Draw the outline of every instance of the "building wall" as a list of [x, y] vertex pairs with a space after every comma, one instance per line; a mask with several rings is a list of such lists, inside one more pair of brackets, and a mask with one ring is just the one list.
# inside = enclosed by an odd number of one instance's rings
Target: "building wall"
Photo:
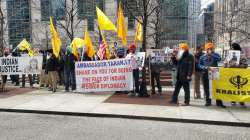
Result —
[[198, 29], [197, 42], [197, 46], [202, 46], [207, 42], [214, 42], [215, 38], [214, 37], [214, 3], [210, 3], [210, 4], [203, 8], [201, 13], [198, 18], [198, 22], [199, 24]]
[[[8, 34], [8, 29], [7, 22], [5, 22], [4, 23], [4, 45], [9, 47]], [[2, 12], [3, 10], [3, 14], [5, 21], [6, 21], [7, 17], [7, 6], [6, 8], [7, 4], [6, 6], [6, 1], [2, 1], [1, 6]]]
[[188, 23], [188, 38], [190, 46], [192, 46], [194, 49], [196, 46], [197, 35], [198, 29], [197, 31], [198, 22], [198, 18], [201, 11], [201, 1], [199, 0], [189, 0], [188, 7], [188, 20], [189, 18]]
[[[46, 49], [51, 47], [50, 42], [50, 36], [49, 23], [48, 19], [46, 20], [42, 20], [41, 5], [41, 0], [29, 0], [30, 4], [29, 9], [30, 7], [30, 22], [29, 20], [30, 28], [30, 38], [27, 38], [31, 43], [33, 47], [38, 48]], [[113, 22], [114, 23], [116, 23], [116, 17], [117, 7], [118, 5], [117, 0], [105, 0], [104, 4], [104, 10], [106, 14]], [[75, 20], [76, 21], [74, 27], [74, 37], [78, 37], [82, 39], [84, 31], [87, 29], [88, 25], [88, 18], [84, 18], [83, 20], [79, 20], [77, 17]], [[94, 31], [89, 31], [93, 42], [97, 46], [99, 37], [96, 19], [94, 19]], [[61, 39], [63, 43], [63, 47], [65, 47], [70, 41], [65, 32], [59, 25], [56, 26], [60, 34]], [[118, 40], [118, 44], [121, 44], [117, 37], [116, 33], [112, 32], [105, 32], [105, 35], [107, 40], [110, 44], [115, 41]], [[135, 20], [134, 22], [134, 27], [129, 30], [128, 33], [128, 45], [134, 41], [134, 38], [135, 30], [137, 22]], [[9, 39], [8, 32], [7, 30], [5, 36], [6, 41], [7, 45], [9, 43]], [[152, 39], [148, 39], [148, 41], [149, 47], [153, 46], [153, 42]], [[5, 0], [2, 4], [4, 10], [5, 8], [6, 9], [6, 4]], [[55, 21], [58, 22], [65, 23], [64, 19], [63, 20]], [[70, 3], [71, 0], [67, 0], [67, 4], [71, 4]], [[5, 9], [4, 14], [7, 15], [8, 12]], [[19, 43], [22, 39], [21, 38], [17, 38]], [[126, 17], [126, 22], [128, 25], [128, 17]], [[52, 2], [61, 1], [59, 0], [53, 0]], [[17, 43], [12, 46], [16, 47]], [[19, 0], [11, 0], [14, 1], [21, 1]], [[46, 10], [51, 11], [49, 8]], [[142, 45], [139, 42], [138, 45]], [[150, 32], [147, 32], [150, 34], [151, 30]], [[12, 43], [14, 42], [10, 42], [10, 44]], [[91, 1], [93, 0], [88, 0]], [[79, 23], [77, 22], [80, 21]]]
[[[249, 10], [250, 2], [249, 0], [215, 0], [215, 22], [214, 20], [216, 30], [215, 35], [216, 43], [220, 51], [221, 50], [227, 50], [230, 48], [229, 43], [229, 34], [220, 30], [218, 30], [218, 28], [216, 25], [217, 22], [221, 23], [226, 24], [226, 25], [230, 23], [230, 17], [228, 17], [228, 16], [232, 10], [231, 5], [233, 2], [237, 2], [235, 9], [236, 10], [243, 9], [247, 10], [248, 8]], [[248, 12], [249, 19], [244, 17], [245, 20], [246, 18], [246, 23], [242, 24], [243, 20], [243, 14], [242, 12], [238, 12], [235, 19], [233, 20], [234, 24], [235, 27], [240, 28], [250, 33], [249, 30], [250, 26], [249, 21], [250, 23], [250, 13]], [[239, 43], [242, 47], [250, 47], [250, 39], [246, 40], [242, 39], [245, 37], [242, 34], [233, 32], [232, 41], [235, 42]]]
[[30, 25], [31, 19], [31, 15], [30, 6], [31, 2], [28, 0], [8, 0], [6, 3], [7, 13], [7, 17], [5, 21], [7, 22], [8, 28], [8, 34], [9, 38], [7, 40], [9, 41], [9, 45], [14, 47], [15, 46], [24, 38], [25, 38], [29, 41], [31, 41], [31, 23]]
[[161, 20], [162, 24], [162, 29], [164, 33], [162, 34], [161, 39], [161, 46], [166, 47], [173, 47], [177, 46], [180, 42], [188, 42], [188, 0], [163, 0], [162, 7], [162, 16]]

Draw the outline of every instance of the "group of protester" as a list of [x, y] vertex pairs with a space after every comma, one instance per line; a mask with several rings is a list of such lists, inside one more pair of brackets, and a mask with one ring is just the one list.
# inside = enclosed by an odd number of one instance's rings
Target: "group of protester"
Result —
[[[211, 106], [212, 104], [210, 96], [210, 92], [211, 88], [209, 84], [209, 71], [213, 71], [213, 67], [218, 67], [218, 64], [221, 60], [221, 56], [217, 53], [215, 51], [215, 45], [212, 43], [208, 43], [203, 47], [201, 46], [197, 48], [195, 54], [194, 52], [194, 56], [189, 52], [189, 48], [188, 44], [183, 43], [179, 45], [179, 50], [172, 53], [172, 61], [175, 66], [174, 70], [176, 76], [175, 89], [172, 98], [171, 103], [173, 104], [177, 104], [178, 102], [178, 96], [181, 88], [183, 87], [185, 93], [185, 97], [184, 106], [188, 106], [190, 103], [190, 82], [192, 78], [192, 73], [195, 66], [195, 77], [194, 81], [195, 85], [195, 96], [196, 100], [201, 98], [200, 85], [201, 85], [200, 81], [202, 81], [204, 90], [205, 104], [205, 106]], [[240, 62], [238, 65], [229, 61], [225, 61], [224, 63], [224, 67], [233, 68], [246, 68], [248, 67], [247, 60], [244, 56], [245, 55], [241, 55]], [[235, 43], [233, 43], [231, 49], [234, 50], [241, 51], [241, 48], [239, 44]], [[216, 105], [223, 108], [227, 107], [223, 104], [222, 100], [216, 100]], [[245, 108], [245, 104], [242, 102], [239, 104]], [[236, 102], [232, 101], [232, 105], [236, 105]], [[205, 49], [205, 54], [203, 50], [203, 49]]]
[[[72, 49], [69, 45], [65, 50], [61, 50], [59, 57], [55, 56], [52, 49], [44, 51], [41, 50], [37, 55], [42, 55], [43, 57], [42, 66], [42, 70], [39, 76], [37, 75], [29, 74], [27, 75], [29, 80], [30, 86], [32, 89], [36, 78], [36, 80], [40, 87], [48, 87], [50, 91], [56, 92], [57, 84], [65, 86], [65, 93], [70, 91], [75, 92], [76, 88], [75, 69], [75, 62], [80, 61], [89, 61], [100, 60], [97, 54], [91, 59], [87, 54], [87, 50], [81, 50], [84, 52], [77, 54], [80, 56], [76, 56], [72, 53]], [[136, 46], [133, 44], [131, 44], [127, 51], [123, 48], [119, 48], [115, 49], [111, 55], [110, 59], [127, 58], [131, 59], [136, 62]], [[132, 65], [135, 87], [135, 95], [139, 96], [139, 67], [135, 62], [133, 66]], [[16, 49], [12, 54], [9, 49], [5, 49], [3, 57], [11, 57], [11, 56], [15, 57], [28, 56], [28, 51], [21, 51]], [[10, 75], [13, 84], [14, 82], [16, 86], [20, 86], [19, 81], [19, 75]], [[21, 88], [25, 88], [26, 75], [22, 75], [22, 80]], [[4, 85], [7, 81], [7, 75], [1, 75]], [[134, 94], [134, 93], [130, 95], [132, 96]]]
[[[207, 43], [204, 47], [198, 46], [193, 56], [190, 52], [189, 45], [185, 43], [181, 43], [178, 48], [172, 52], [171, 61], [173, 65], [173, 75], [172, 79], [175, 87], [172, 98], [171, 103], [174, 104], [178, 104], [178, 96], [181, 88], [184, 87], [185, 96], [185, 100], [183, 105], [187, 106], [190, 105], [190, 82], [192, 79], [193, 71], [195, 71], [194, 76], [195, 74], [195, 99], [201, 99], [200, 85], [202, 80], [204, 90], [205, 106], [211, 106], [212, 104], [210, 96], [210, 92], [211, 88], [209, 85], [209, 79], [208, 74], [212, 67], [218, 67], [218, 63], [222, 60], [219, 54], [215, 53], [215, 45], [212, 43]], [[43, 57], [42, 70], [40, 75], [28, 75], [30, 87], [33, 88], [34, 79], [39, 79], [38, 82], [41, 87], [48, 87], [49, 91], [56, 92], [57, 88], [57, 84], [65, 86], [65, 92], [76, 91], [75, 66], [75, 62], [80, 61], [88, 61], [99, 60], [98, 54], [92, 58], [88, 57], [86, 52], [81, 53], [78, 57], [73, 54], [70, 45], [65, 49], [67, 50], [62, 50], [58, 58], [54, 55], [52, 50], [41, 51], [39, 52]], [[119, 48], [115, 50], [112, 54], [111, 59], [127, 58], [131, 59], [133, 72], [134, 91], [130, 92], [127, 96], [147, 97], [149, 96], [146, 92], [142, 92], [141, 89], [143, 85], [139, 80], [139, 75], [140, 67], [136, 61], [136, 46], [133, 44], [129, 46], [127, 51], [123, 48]], [[150, 60], [149, 64], [151, 79], [151, 85], [152, 89], [151, 94], [155, 94], [155, 80], [158, 88], [158, 93], [161, 94], [162, 90], [160, 81], [160, 77], [161, 67], [159, 63]], [[248, 67], [246, 59], [242, 57], [239, 65], [225, 63], [225, 67], [233, 67], [246, 68]], [[15, 56], [15, 57], [28, 55], [27, 51], [18, 52], [16, 51], [11, 54], [7, 49], [4, 53], [4, 57]], [[11, 75], [12, 81], [16, 83], [16, 86], [19, 86], [19, 75]], [[232, 45], [232, 49], [241, 51], [241, 48], [239, 44], [235, 43]], [[225, 106], [221, 100], [216, 100], [216, 104], [217, 106], [225, 108]], [[26, 75], [22, 75], [22, 83], [21, 87], [25, 87], [25, 81]], [[3, 83], [6, 83], [7, 77], [6, 75], [2, 75]], [[239, 105], [245, 106], [244, 102]], [[232, 106], [236, 104], [235, 102], [232, 102]]]

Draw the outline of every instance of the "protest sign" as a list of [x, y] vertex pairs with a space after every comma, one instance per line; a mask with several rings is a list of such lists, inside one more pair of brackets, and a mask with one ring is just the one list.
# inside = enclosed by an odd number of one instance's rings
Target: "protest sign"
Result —
[[150, 62], [153, 63], [164, 63], [165, 58], [165, 54], [164, 50], [160, 49], [148, 49], [147, 52], [147, 54], [150, 58]]
[[241, 52], [239, 51], [229, 50], [228, 55], [226, 59], [226, 63], [232, 65], [239, 65], [241, 54]]
[[114, 91], [128, 91], [133, 89], [133, 78], [132, 73], [131, 60], [129, 59], [116, 59], [114, 60], [99, 61], [95, 61], [77, 62], [75, 65], [76, 83], [78, 92], [95, 92]]
[[136, 59], [137, 65], [142, 68], [143, 67], [144, 67], [145, 60], [146, 54], [145, 52], [137, 52], [136, 55], [137, 58]]
[[216, 70], [218, 69], [212, 71], [212, 75], [213, 75], [211, 79], [212, 91], [212, 95], [214, 99], [217, 99], [230, 102], [232, 101], [239, 102], [250, 102], [250, 71], [249, 69], [229, 68], [219, 68], [219, 70]]
[[28, 57], [1, 57], [0, 60], [0, 74], [5, 75], [11, 75], [28, 74], [40, 74], [42, 67], [42, 56], [38, 56], [30, 57], [26, 56]]

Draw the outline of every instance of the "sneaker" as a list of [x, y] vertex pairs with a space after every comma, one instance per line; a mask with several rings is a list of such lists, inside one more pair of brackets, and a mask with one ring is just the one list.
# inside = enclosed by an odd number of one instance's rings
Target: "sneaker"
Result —
[[135, 95], [135, 93], [131, 92], [127, 95], [130, 97], [136, 96]]
[[77, 91], [76, 90], [72, 90], [73, 93], [77, 93]]
[[150, 97], [150, 95], [149, 94], [145, 94], [141, 97]]
[[211, 106], [211, 103], [208, 103], [208, 102], [204, 105], [207, 106]]
[[244, 102], [240, 102], [240, 106], [243, 108], [247, 108]]
[[136, 97], [140, 97], [142, 96], [138, 93], [136, 93], [135, 95]]
[[156, 93], [155, 92], [151, 92], [151, 95], [155, 95]]
[[217, 105], [217, 106], [222, 108], [226, 108], [226, 106], [222, 104], [221, 105]]
[[172, 104], [177, 105], [177, 102], [171, 100], [169, 103]]
[[62, 90], [62, 92], [69, 92], [69, 90]]
[[236, 102], [231, 102], [232, 107], [233, 106], [236, 106]]
[[190, 106], [190, 104], [188, 103], [183, 103], [185, 104], [181, 104], [181, 106]]

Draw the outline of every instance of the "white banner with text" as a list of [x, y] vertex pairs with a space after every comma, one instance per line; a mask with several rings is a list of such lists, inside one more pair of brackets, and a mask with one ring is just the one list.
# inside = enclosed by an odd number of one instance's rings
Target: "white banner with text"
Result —
[[30, 57], [26, 56], [28, 57], [0, 57], [0, 74], [3, 75], [11, 75], [28, 74], [40, 74], [42, 67], [42, 56], [38, 56]]
[[131, 60], [129, 59], [113, 59], [115, 60], [95, 61], [77, 62], [75, 65], [76, 82], [77, 88], [77, 92], [95, 92], [114, 91], [128, 91], [133, 89], [133, 77], [132, 73]]

